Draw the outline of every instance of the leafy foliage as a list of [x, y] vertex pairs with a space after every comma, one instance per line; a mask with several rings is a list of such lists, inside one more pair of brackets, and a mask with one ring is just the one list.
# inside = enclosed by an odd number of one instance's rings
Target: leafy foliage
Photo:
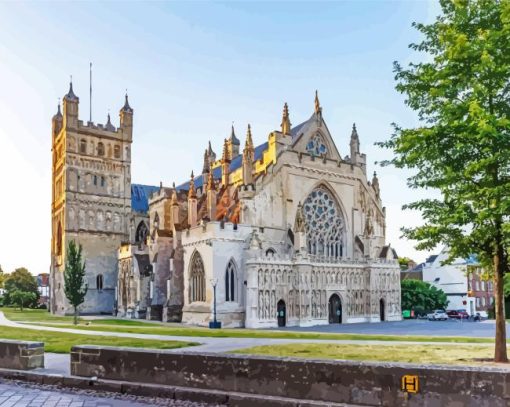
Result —
[[446, 294], [442, 290], [437, 288], [429, 283], [418, 280], [402, 280], [401, 285], [401, 305], [402, 309], [409, 310], [413, 309], [420, 312], [428, 312], [437, 309], [446, 309], [448, 302]]
[[408, 269], [410, 263], [416, 263], [411, 258], [407, 257], [399, 257], [398, 259], [399, 265], [401, 270], [404, 271]]
[[412, 188], [432, 189], [439, 192], [439, 198], [432, 197], [408, 204], [404, 207], [420, 211], [426, 223], [420, 227], [403, 229], [405, 236], [418, 241], [417, 249], [434, 249], [439, 243], [449, 246], [450, 261], [457, 257], [466, 258], [475, 252], [484, 268], [492, 271], [496, 285], [496, 361], [507, 361], [504, 316], [502, 304], [502, 281], [504, 273], [508, 271], [508, 251], [510, 236], [510, 0], [476, 0], [441, 0], [442, 14], [430, 26], [414, 22], [414, 26], [425, 38], [419, 43], [411, 44], [410, 48], [425, 55], [421, 62], [411, 63], [405, 68], [396, 61], [394, 65], [398, 91], [406, 96], [406, 104], [417, 112], [420, 122], [418, 127], [408, 129], [394, 124], [394, 133], [390, 140], [378, 144], [394, 151], [394, 158], [384, 163], [413, 170], [413, 175], [408, 178], [408, 185]]
[[6, 277], [2, 268], [0, 264], [0, 288], [3, 288], [4, 286], [5, 277]]
[[36, 299], [36, 295], [32, 292], [23, 291], [15, 289], [10, 294], [11, 305], [18, 305], [18, 306], [22, 312], [24, 310], [23, 309], [26, 304], [33, 303]]
[[74, 240], [71, 240], [68, 245], [66, 256], [66, 262], [64, 274], [64, 291], [68, 300], [74, 309], [74, 323], [78, 324], [78, 308], [84, 301], [88, 288], [87, 284], [85, 282], [85, 263], [82, 259], [82, 245], [77, 246]]
[[32, 307], [36, 307], [40, 295], [38, 289], [37, 282], [34, 276], [25, 268], [18, 268], [13, 272], [6, 276], [4, 283], [5, 292], [4, 297], [4, 305], [17, 305], [20, 303], [13, 300], [12, 296], [13, 292], [18, 291], [33, 294], [30, 301], [25, 302], [23, 306]]

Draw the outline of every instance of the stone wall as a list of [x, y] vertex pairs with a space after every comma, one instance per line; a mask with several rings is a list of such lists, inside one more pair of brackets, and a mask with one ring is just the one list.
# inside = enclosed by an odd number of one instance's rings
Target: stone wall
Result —
[[0, 368], [25, 370], [44, 367], [44, 344], [40, 342], [14, 341], [1, 339], [0, 342]]
[[[510, 370], [502, 368], [480, 368], [468, 367], [424, 366], [407, 364], [369, 363], [337, 361], [286, 359], [238, 355], [225, 355], [186, 353], [177, 353], [166, 351], [88, 346], [74, 346], [71, 353], [71, 375], [105, 379], [188, 387], [197, 389], [216, 390], [307, 400], [342, 403], [370, 406], [406, 407], [425, 406], [481, 406], [501, 407], [510, 405]], [[417, 394], [405, 393], [400, 389], [403, 375], [418, 375], [419, 387]]]

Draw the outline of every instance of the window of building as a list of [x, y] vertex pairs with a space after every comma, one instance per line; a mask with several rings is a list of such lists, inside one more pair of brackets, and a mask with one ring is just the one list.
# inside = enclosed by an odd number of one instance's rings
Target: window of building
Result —
[[82, 154], [86, 154], [87, 152], [87, 144], [86, 140], [82, 139], [80, 142], [80, 153]]
[[93, 183], [96, 187], [97, 185], [97, 175], [94, 175], [93, 178]]
[[138, 226], [136, 232], [135, 237], [135, 241], [136, 243], [140, 243], [145, 242], [146, 237], [148, 233], [148, 230], [146, 225], [144, 221], [141, 221]]
[[104, 187], [105, 185], [105, 179], [102, 175], [101, 177], [101, 187]]
[[97, 290], [103, 290], [103, 276], [104, 275], [100, 274], [96, 276], [96, 286]]
[[189, 302], [205, 301], [205, 273], [203, 261], [200, 253], [196, 251], [193, 255], [190, 265], [189, 290]]
[[306, 148], [308, 153], [314, 156], [318, 157], [327, 154], [327, 148], [323, 138], [319, 133], [316, 133], [309, 141], [307, 144]]
[[104, 145], [102, 142], [99, 142], [97, 146], [97, 152], [99, 156], [104, 156], [105, 152]]
[[235, 281], [236, 283], [235, 271], [236, 271], [234, 263], [232, 260], [230, 260], [227, 267], [225, 274], [225, 301], [235, 301], [236, 295], [235, 288], [236, 286]]
[[120, 159], [121, 154], [121, 150], [119, 145], [115, 145], [114, 148], [114, 157], [118, 159], [119, 157]]
[[338, 204], [329, 190], [321, 186], [312, 191], [303, 204], [303, 211], [307, 241], [307, 246], [309, 254], [333, 258], [339, 258], [343, 256], [344, 221]]
[[56, 243], [56, 253], [57, 255], [61, 255], [62, 253], [62, 241], [63, 237], [62, 236], [62, 227], [60, 222], [58, 222], [57, 230]]
[[267, 249], [265, 253], [267, 255], [265, 256], [275, 255], [275, 250], [272, 248], [268, 248], [270, 249]]

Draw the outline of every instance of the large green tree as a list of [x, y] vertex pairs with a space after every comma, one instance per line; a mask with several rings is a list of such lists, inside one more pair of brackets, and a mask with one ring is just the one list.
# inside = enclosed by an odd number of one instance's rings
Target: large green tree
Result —
[[17, 291], [34, 294], [32, 295], [30, 301], [25, 302], [24, 306], [35, 307], [40, 296], [38, 289], [36, 278], [24, 267], [15, 269], [15, 271], [7, 275], [4, 282], [5, 293], [4, 298], [4, 304], [9, 305], [17, 305], [18, 303], [11, 298], [13, 292]]
[[419, 313], [424, 313], [438, 309], [446, 309], [448, 302], [446, 294], [441, 290], [426, 282], [418, 280], [402, 280], [401, 285], [401, 306], [403, 310], [410, 310], [412, 309]]
[[3, 270], [0, 264], [0, 288], [3, 288], [4, 286], [5, 275]]
[[457, 257], [466, 258], [475, 252], [484, 268], [491, 270], [495, 284], [496, 337], [495, 344], [495, 362], [507, 362], [506, 333], [503, 294], [503, 276], [508, 270], [510, 195], [510, 0], [440, 0], [442, 12], [432, 24], [413, 23], [414, 27], [424, 36], [421, 42], [409, 45], [411, 49], [422, 54], [416, 61], [403, 66], [396, 61], [394, 67], [398, 91], [406, 96], [406, 104], [416, 111], [420, 122], [417, 127], [409, 128], [394, 125], [395, 131], [390, 140], [379, 144], [392, 150], [395, 157], [389, 162], [399, 168], [411, 169], [408, 185], [412, 188], [422, 188], [439, 191], [437, 196], [411, 203], [404, 207], [421, 211], [425, 223], [422, 227], [404, 229], [404, 235], [418, 241], [417, 249], [433, 249], [439, 244], [447, 244], [452, 259]]
[[82, 259], [82, 245], [77, 246], [73, 239], [68, 244], [66, 256], [66, 262], [64, 274], [64, 291], [67, 298], [74, 310], [74, 324], [78, 324], [79, 309], [78, 307], [83, 303], [88, 289], [88, 287], [85, 281], [85, 263]]

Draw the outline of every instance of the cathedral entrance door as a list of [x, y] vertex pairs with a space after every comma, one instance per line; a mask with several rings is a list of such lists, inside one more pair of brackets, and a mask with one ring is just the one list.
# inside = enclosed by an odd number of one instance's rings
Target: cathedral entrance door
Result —
[[277, 304], [277, 313], [278, 327], [285, 327], [286, 325], [286, 305], [284, 301], [280, 300]]
[[341, 323], [342, 321], [342, 306], [340, 298], [337, 294], [334, 294], [330, 297], [329, 302], [329, 322], [330, 324], [335, 323]]
[[385, 313], [384, 300], [382, 299], [380, 299], [380, 322], [385, 321]]

